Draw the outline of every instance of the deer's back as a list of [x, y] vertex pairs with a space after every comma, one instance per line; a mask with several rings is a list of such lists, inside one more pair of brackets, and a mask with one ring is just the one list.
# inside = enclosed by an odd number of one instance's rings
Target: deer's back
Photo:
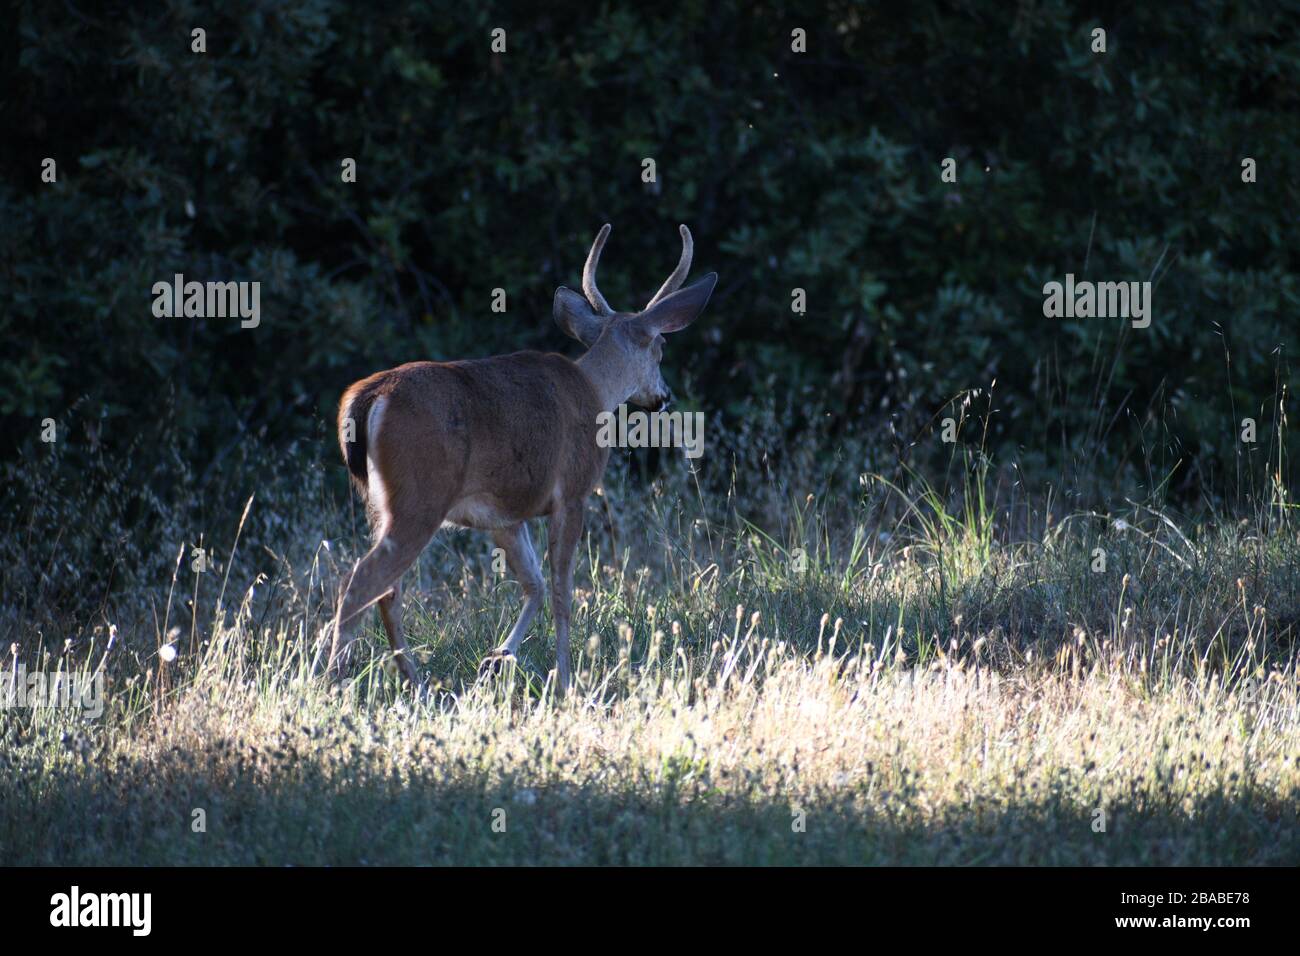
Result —
[[360, 380], [345, 393], [341, 415], [361, 402], [374, 431], [366, 436], [366, 454], [377, 467], [388, 494], [408, 494], [446, 506], [448, 523], [489, 529], [550, 512], [557, 501], [585, 496], [599, 480], [609, 453], [596, 442], [599, 401], [589, 381], [573, 361], [554, 353], [521, 352], [478, 360], [409, 363]]

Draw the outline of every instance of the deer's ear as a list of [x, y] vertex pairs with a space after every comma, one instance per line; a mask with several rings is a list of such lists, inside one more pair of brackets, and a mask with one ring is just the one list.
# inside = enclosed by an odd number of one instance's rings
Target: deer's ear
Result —
[[594, 311], [583, 296], [565, 287], [558, 287], [555, 293], [553, 304], [553, 317], [560, 329], [567, 335], [591, 347], [599, 337], [605, 325], [605, 320]]
[[699, 315], [707, 303], [716, 284], [717, 273], [709, 273], [697, 282], [665, 297], [638, 317], [637, 322], [644, 334], [653, 337], [656, 333], [665, 334], [679, 331], [693, 322]]

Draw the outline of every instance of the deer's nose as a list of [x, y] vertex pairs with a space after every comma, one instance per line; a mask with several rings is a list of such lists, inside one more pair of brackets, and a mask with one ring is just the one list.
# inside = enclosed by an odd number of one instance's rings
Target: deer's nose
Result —
[[660, 400], [656, 411], [664, 411], [674, 402], [674, 394], [669, 390]]

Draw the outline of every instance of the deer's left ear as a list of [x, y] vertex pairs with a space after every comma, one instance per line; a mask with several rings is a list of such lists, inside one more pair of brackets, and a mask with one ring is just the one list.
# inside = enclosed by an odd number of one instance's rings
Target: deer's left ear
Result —
[[556, 323], [565, 334], [591, 347], [599, 337], [605, 325], [605, 319], [597, 315], [582, 295], [562, 286], [556, 289], [553, 302], [553, 316]]
[[651, 337], [656, 334], [668, 334], [685, 328], [697, 318], [707, 303], [716, 284], [717, 273], [709, 273], [697, 282], [667, 296], [638, 316], [637, 323], [642, 332]]

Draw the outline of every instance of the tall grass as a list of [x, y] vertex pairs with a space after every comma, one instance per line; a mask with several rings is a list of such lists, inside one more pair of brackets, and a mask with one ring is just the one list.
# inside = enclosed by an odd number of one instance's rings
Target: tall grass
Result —
[[[769, 485], [763, 495], [709, 493], [685, 467], [672, 467], [644, 494], [616, 470], [591, 506], [575, 604], [576, 689], [563, 698], [554, 693], [550, 620], [539, 621], [514, 666], [498, 677], [478, 678], [477, 661], [506, 633], [520, 603], [517, 584], [493, 573], [488, 542], [466, 535], [439, 536], [408, 584], [406, 627], [427, 684], [417, 696], [401, 692], [382, 632], [368, 625], [348, 683], [330, 688], [309, 667], [361, 534], [326, 540], [311, 531], [347, 522], [344, 503], [294, 512], [269, 489], [234, 505], [230, 546], [215, 549], [217, 574], [193, 571], [183, 550], [163, 598], [69, 642], [19, 640], [6, 664], [104, 671], [108, 710], [92, 722], [67, 709], [8, 710], [0, 714], [0, 862], [346, 863], [441, 862], [1279, 863], [1300, 860], [1300, 708], [1295, 651], [1300, 615], [1300, 541], [1286, 518], [1183, 526], [1156, 500], [1117, 513], [1040, 511], [1014, 522], [986, 459], [968, 457], [950, 495], [912, 471], [842, 483]], [[273, 547], [266, 510], [282, 517], [286, 551]]]

